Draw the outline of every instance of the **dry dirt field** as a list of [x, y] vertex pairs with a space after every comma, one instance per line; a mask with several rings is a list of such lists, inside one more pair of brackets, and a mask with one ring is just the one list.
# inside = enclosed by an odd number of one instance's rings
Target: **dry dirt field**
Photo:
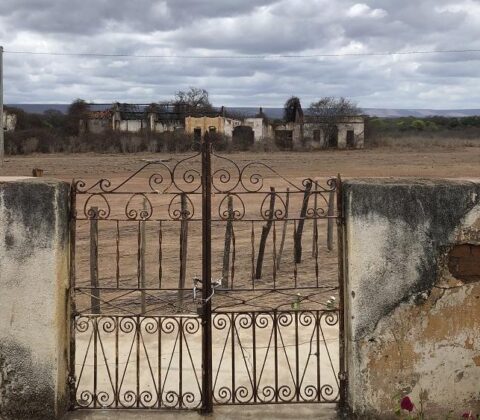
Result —
[[[289, 153], [285, 152], [267, 153], [255, 153], [249, 152], [227, 154], [229, 158], [239, 161], [260, 160], [269, 164], [287, 177], [335, 176], [339, 172], [343, 178], [354, 177], [398, 176], [431, 177], [480, 177], [480, 147], [439, 147], [426, 149], [381, 148], [350, 151], [329, 151]], [[67, 180], [85, 178], [89, 179], [119, 177], [129, 174], [140, 166], [142, 159], [169, 158], [171, 154], [113, 154], [77, 154], [67, 155], [59, 154], [53, 155], [43, 154], [7, 157], [4, 168], [0, 168], [0, 175], [30, 175], [33, 167], [45, 169], [45, 176]]]
[[[466, 178], [480, 177], [480, 147], [438, 147], [428, 149], [384, 148], [344, 151], [254, 153], [250, 152], [225, 154], [241, 166], [253, 160], [268, 165], [293, 183], [300, 184], [302, 179], [309, 178], [316, 179], [324, 186], [327, 178], [341, 174], [343, 179], [353, 177], [386, 177], [390, 176]], [[291, 221], [287, 227], [285, 245], [281, 269], [274, 270], [284, 222], [278, 221], [273, 224], [266, 248], [263, 280], [254, 284], [257, 289], [270, 289], [275, 275], [277, 284], [286, 287], [298, 282], [306, 286], [318, 284], [326, 289], [311, 297], [312, 302], [324, 301], [335, 292], [337, 271], [336, 247], [330, 252], [326, 246], [326, 220], [318, 220], [318, 241], [314, 239], [313, 220], [308, 220], [305, 225], [303, 237], [303, 262], [297, 265], [293, 263], [293, 233], [297, 222]], [[30, 175], [33, 168], [42, 168], [45, 176], [69, 181], [82, 178], [89, 185], [101, 178], [108, 178], [115, 186], [142, 166], [145, 159], [171, 159], [170, 167], [184, 155], [143, 154], [109, 154], [37, 155], [8, 157], [0, 175]], [[179, 243], [180, 222], [168, 220], [167, 210], [168, 202], [154, 196], [153, 207], [164, 212], [146, 224], [145, 281], [146, 297], [147, 313], [174, 308], [180, 297], [172, 290], [159, 296], [155, 289], [159, 287], [173, 289], [177, 288], [180, 268]], [[99, 221], [99, 287], [115, 287], [136, 288], [138, 284], [138, 221], [123, 221], [117, 224], [113, 221]], [[265, 221], [235, 223], [235, 246], [234, 278], [236, 288], [253, 286], [252, 273], [256, 261], [261, 233]], [[78, 220], [77, 225], [76, 263], [77, 275], [77, 286], [90, 286], [90, 222]], [[201, 274], [201, 223], [192, 220], [188, 225], [186, 288], [191, 290], [193, 276]], [[130, 313], [138, 313], [139, 293], [126, 291], [123, 295], [105, 289], [100, 299], [110, 304], [102, 305], [102, 313], [107, 308], [117, 313], [119, 304]], [[213, 258], [212, 274], [214, 278], [221, 278], [226, 222], [214, 222], [212, 242]], [[296, 299], [297, 290], [275, 295], [257, 292], [250, 308], [279, 307], [288, 309]], [[126, 202], [130, 196], [107, 197], [112, 207], [111, 218], [124, 217]], [[129, 183], [129, 191], [143, 192], [148, 184], [148, 174], [141, 174]], [[247, 199], [247, 213], [258, 214], [265, 194]], [[274, 186], [280, 191], [285, 191], [285, 183], [267, 170], [265, 187]], [[290, 216], [298, 215], [302, 199], [301, 195], [291, 195]], [[216, 299], [218, 306], [224, 309], [239, 301], [234, 298]], [[85, 304], [84, 311], [88, 312], [90, 290], [85, 290], [83, 297], [78, 296], [78, 302]], [[80, 217], [83, 211], [84, 197], [79, 196], [78, 205]], [[218, 212], [220, 197], [215, 197], [213, 213]], [[301, 298], [306, 300], [313, 290], [305, 290]], [[253, 295], [245, 292], [240, 299], [252, 299]], [[195, 310], [191, 305], [183, 302], [184, 309]], [[186, 302], [191, 302], [191, 292], [185, 295]], [[197, 215], [201, 204], [198, 200], [195, 204]], [[166, 219], [160, 227], [157, 219]]]

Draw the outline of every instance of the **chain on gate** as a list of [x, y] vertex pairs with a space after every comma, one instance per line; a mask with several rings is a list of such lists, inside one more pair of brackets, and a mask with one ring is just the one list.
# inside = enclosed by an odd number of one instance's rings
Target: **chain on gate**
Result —
[[151, 160], [122, 180], [76, 181], [72, 188], [72, 326], [71, 365], [72, 401], [75, 408], [153, 408], [198, 409], [208, 414], [217, 404], [266, 404], [314, 402], [321, 403], [340, 402], [346, 381], [343, 358], [342, 279], [342, 251], [341, 202], [337, 197], [341, 184], [339, 178], [290, 180], [264, 162], [238, 163], [213, 151], [207, 135], [199, 153], [173, 161]]

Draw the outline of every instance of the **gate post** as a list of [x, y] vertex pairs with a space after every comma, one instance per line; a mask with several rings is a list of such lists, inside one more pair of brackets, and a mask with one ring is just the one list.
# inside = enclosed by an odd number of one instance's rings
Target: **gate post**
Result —
[[202, 247], [202, 301], [203, 305], [202, 316], [202, 402], [201, 414], [211, 414], [213, 410], [212, 353], [212, 330], [211, 281], [211, 181], [211, 139], [207, 132], [204, 134], [202, 145]]
[[345, 297], [344, 254], [344, 221], [342, 193], [342, 181], [339, 173], [336, 180], [337, 206], [337, 238], [338, 260], [338, 275], [339, 297], [339, 376], [339, 393], [340, 401], [339, 406], [341, 414], [347, 408], [347, 384], [348, 378], [346, 370], [346, 364], [345, 353], [346, 349], [345, 342]]

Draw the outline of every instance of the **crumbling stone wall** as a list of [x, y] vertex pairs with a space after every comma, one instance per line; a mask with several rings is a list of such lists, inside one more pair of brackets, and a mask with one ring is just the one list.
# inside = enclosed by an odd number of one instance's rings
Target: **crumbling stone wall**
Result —
[[345, 182], [343, 195], [345, 216], [346, 284], [345, 292], [348, 384], [348, 406], [354, 414], [366, 418], [396, 418], [394, 411], [401, 397], [408, 394], [419, 410], [422, 405], [427, 418], [442, 418], [450, 412], [457, 417], [467, 410], [480, 411], [480, 182], [470, 181], [407, 179], [366, 179]]
[[68, 297], [69, 275], [69, 187], [67, 183], [36, 178], [0, 178], [0, 419], [54, 419], [62, 416], [68, 406], [68, 355], [69, 341], [68, 337], [69, 315]]

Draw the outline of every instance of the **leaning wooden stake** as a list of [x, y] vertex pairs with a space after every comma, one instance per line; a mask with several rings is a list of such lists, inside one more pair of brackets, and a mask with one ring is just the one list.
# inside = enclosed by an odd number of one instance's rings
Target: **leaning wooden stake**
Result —
[[289, 210], [289, 203], [290, 195], [289, 188], [287, 188], [286, 191], [285, 212], [285, 217], [283, 225], [282, 232], [281, 240], [277, 257], [277, 270], [280, 270], [282, 256], [284, 248], [288, 222]]
[[90, 270], [91, 292], [91, 310], [93, 314], [99, 314], [101, 309], [100, 304], [100, 295], [98, 279], [98, 213], [99, 215], [98, 207], [91, 207], [89, 211], [90, 219]]
[[301, 263], [302, 255], [302, 239], [304, 224], [308, 206], [308, 203], [311, 191], [312, 185], [312, 181], [308, 180], [306, 184], [300, 217], [297, 228], [294, 238], [294, 251], [295, 263]]
[[233, 222], [232, 224], [233, 216], [233, 197], [228, 195], [228, 215], [225, 235], [224, 252], [223, 257], [222, 280], [222, 288], [228, 288], [230, 263], [231, 247], [233, 231]]
[[186, 277], [187, 258], [188, 238], [188, 213], [186, 193], [181, 193], [181, 206], [180, 249], [180, 268], [178, 290], [178, 305], [177, 309], [179, 313], [182, 311], [184, 300], [184, 293]]
[[275, 188], [271, 187], [269, 212], [268, 219], [266, 225], [262, 229], [262, 233], [260, 241], [257, 262], [255, 276], [257, 280], [262, 278], [262, 274], [263, 264], [266, 242], [271, 228], [273, 223], [275, 207]]
[[328, 210], [328, 216], [327, 241], [327, 247], [329, 251], [333, 250], [334, 225], [336, 220], [335, 217], [335, 191], [331, 191], [329, 195]]

